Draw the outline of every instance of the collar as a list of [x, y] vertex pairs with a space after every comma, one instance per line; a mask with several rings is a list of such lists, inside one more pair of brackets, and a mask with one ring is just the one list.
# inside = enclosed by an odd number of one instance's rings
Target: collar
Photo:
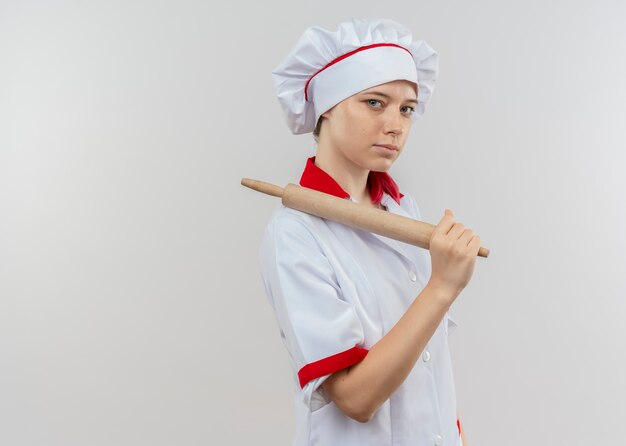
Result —
[[[350, 198], [350, 196], [331, 176], [315, 164], [315, 156], [308, 158], [299, 183], [301, 186], [309, 188], [341, 198]], [[387, 172], [380, 172], [370, 171], [367, 182], [370, 192], [372, 202], [376, 204], [380, 203], [385, 192], [400, 205], [400, 199], [405, 195], [400, 192], [396, 183]]]

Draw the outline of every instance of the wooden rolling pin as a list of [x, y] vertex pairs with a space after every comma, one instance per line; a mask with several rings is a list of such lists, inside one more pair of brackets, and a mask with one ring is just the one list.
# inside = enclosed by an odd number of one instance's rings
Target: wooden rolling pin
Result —
[[[290, 183], [284, 188], [261, 181], [242, 177], [241, 184], [257, 191], [270, 195], [282, 198], [283, 205], [300, 211], [374, 233], [423, 248], [429, 249], [430, 239], [435, 226], [431, 224], [378, 209], [364, 206], [354, 202], [308, 188]], [[489, 250], [483, 247], [479, 247], [478, 256], [487, 258], [489, 254]]]

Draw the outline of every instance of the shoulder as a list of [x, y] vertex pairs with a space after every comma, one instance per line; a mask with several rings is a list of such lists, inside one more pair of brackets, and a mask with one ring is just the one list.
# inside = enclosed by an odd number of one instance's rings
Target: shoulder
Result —
[[323, 219], [313, 215], [287, 207], [279, 203], [274, 210], [269, 219], [265, 228], [262, 239], [262, 249], [270, 249], [273, 251], [282, 247], [287, 246], [293, 249], [298, 246], [301, 249], [309, 249], [314, 248], [319, 249], [319, 235], [320, 231], [323, 227]]
[[305, 271], [324, 271], [324, 274], [331, 274], [332, 267], [328, 258], [329, 252], [328, 244], [324, 243], [322, 232], [325, 226], [321, 218], [280, 205], [273, 212], [265, 228], [258, 251], [258, 261], [260, 265], [262, 275], [269, 281], [276, 279], [284, 273], [300, 275]]
[[282, 203], [279, 203], [274, 210], [269, 219], [266, 226], [266, 232], [281, 233], [284, 231], [290, 231], [303, 233], [314, 232], [316, 228], [322, 220], [321, 218], [301, 211], [284, 206]]

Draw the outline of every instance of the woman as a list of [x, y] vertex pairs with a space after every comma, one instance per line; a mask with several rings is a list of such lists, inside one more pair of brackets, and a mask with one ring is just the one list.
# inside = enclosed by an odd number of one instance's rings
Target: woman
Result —
[[[458, 418], [447, 335], [454, 324], [447, 311], [470, 280], [481, 239], [447, 210], [436, 227], [427, 250], [278, 205], [271, 218], [262, 239], [259, 261], [266, 294], [275, 314], [294, 371], [296, 423], [295, 445], [395, 445], [466, 445]], [[437, 55], [424, 41], [413, 41], [410, 32], [396, 21], [350, 19], [333, 32], [317, 27], [308, 28], [283, 63], [273, 71], [276, 89], [288, 125], [294, 134], [313, 132], [317, 143], [316, 155], [307, 159], [299, 185], [414, 219], [421, 219], [419, 208], [410, 194], [402, 193], [387, 172], [402, 151], [412, 123], [422, 112], [431, 94], [438, 69]]]

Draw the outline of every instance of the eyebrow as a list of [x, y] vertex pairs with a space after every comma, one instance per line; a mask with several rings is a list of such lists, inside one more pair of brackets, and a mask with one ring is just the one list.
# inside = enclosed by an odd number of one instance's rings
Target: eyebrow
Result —
[[[388, 99], [390, 99], [390, 96], [384, 93], [377, 91], [369, 91], [362, 94], [374, 94], [382, 96]], [[407, 102], [411, 102], [417, 104], [417, 101], [418, 100], [409, 98], [410, 99], [406, 99]]]

